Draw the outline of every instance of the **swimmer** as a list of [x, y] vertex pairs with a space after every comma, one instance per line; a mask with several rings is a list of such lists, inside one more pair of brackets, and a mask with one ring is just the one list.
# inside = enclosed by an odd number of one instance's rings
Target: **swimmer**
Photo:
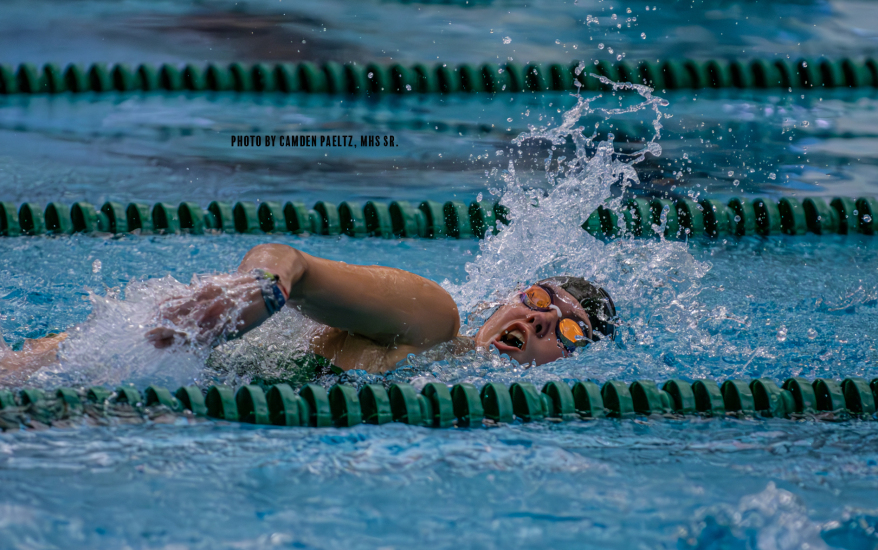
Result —
[[[151, 329], [144, 335], [156, 348], [166, 348], [187, 339], [212, 347], [254, 329], [283, 307], [294, 307], [323, 326], [311, 341], [310, 351], [343, 370], [362, 369], [372, 373], [388, 372], [410, 354], [422, 352], [441, 343], [453, 342], [456, 351], [494, 348], [523, 365], [542, 365], [568, 355], [600, 338], [614, 339], [615, 306], [606, 291], [580, 277], [550, 277], [512, 294], [482, 325], [473, 339], [459, 334], [460, 320], [457, 306], [450, 295], [436, 283], [415, 274], [395, 268], [353, 265], [312, 256], [284, 244], [261, 244], [247, 252], [236, 273], [203, 277], [191, 294], [165, 300], [160, 306], [162, 325]], [[0, 376], [8, 380], [10, 375], [26, 376], [39, 368], [58, 362], [56, 351], [66, 334], [27, 341], [20, 352], [0, 348]], [[195, 327], [183, 332], [180, 327]]]

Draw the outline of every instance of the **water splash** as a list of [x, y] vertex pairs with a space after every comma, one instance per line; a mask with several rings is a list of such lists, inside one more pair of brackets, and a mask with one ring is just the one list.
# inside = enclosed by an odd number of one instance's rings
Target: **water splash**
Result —
[[[248, 277], [237, 274], [195, 276], [187, 286], [170, 276], [144, 281], [133, 281], [126, 286], [124, 301], [115, 290], [105, 296], [89, 293], [93, 311], [86, 322], [71, 329], [69, 338], [59, 346], [59, 364], [39, 370], [27, 383], [50, 387], [65, 385], [95, 385], [116, 386], [125, 382], [140, 387], [156, 383], [174, 387], [191, 384], [204, 385], [218, 382], [236, 384], [248, 383], [255, 377], [289, 372], [288, 358], [300, 354], [319, 325], [289, 307], [240, 339], [229, 341], [245, 303], [241, 298], [258, 284]], [[222, 303], [226, 312], [219, 323], [208, 325], [201, 322], [198, 310], [189, 311], [188, 302], [209, 292], [215, 299], [197, 306], [204, 309]], [[168, 327], [177, 333], [171, 346], [166, 349], [158, 349], [145, 336], [146, 331], [158, 325]], [[167, 312], [174, 308], [184, 308], [189, 314], [173, 320], [167, 319]]]
[[[691, 353], [695, 346], [714, 354], [721, 343], [706, 327], [712, 318], [734, 315], [700, 307], [701, 281], [711, 264], [694, 260], [686, 242], [633, 239], [624, 226], [624, 218], [619, 215], [619, 238], [607, 243], [582, 230], [583, 223], [599, 205], [620, 212], [625, 189], [639, 182], [635, 166], [647, 157], [661, 155], [660, 138], [666, 100], [652, 95], [651, 87], [628, 83], [616, 83], [595, 74], [590, 75], [613, 89], [606, 97], [620, 105], [604, 108], [597, 103], [605, 96], [577, 97], [577, 105], [563, 114], [558, 126], [532, 127], [512, 142], [519, 147], [536, 141], [549, 148], [542, 177], [529, 179], [519, 174], [513, 161], [502, 175], [503, 189], [493, 192], [509, 210], [510, 225], [482, 242], [476, 260], [467, 264], [468, 281], [459, 285], [443, 283], [461, 308], [463, 332], [473, 336], [484, 321], [515, 287], [550, 276], [566, 274], [584, 277], [601, 285], [612, 295], [624, 323], [620, 341], [637, 347], [624, 355], [602, 341], [576, 356], [526, 371], [525, 377], [538, 381], [568, 377], [607, 379], [613, 376], [631, 376], [633, 365], [648, 365], [663, 371], [675, 369], [656, 359], [643, 349], [673, 333], [668, 353]], [[623, 152], [615, 148], [611, 132], [605, 140], [597, 140], [598, 126], [588, 132], [581, 122], [584, 117], [599, 115], [609, 126], [617, 116], [651, 110], [653, 133], [632, 151]], [[486, 366], [492, 379], [506, 380], [523, 376], [524, 368], [497, 368], [498, 358], [487, 355], [449, 359], [447, 368], [438, 368], [419, 358], [409, 358], [409, 366], [419, 366], [447, 382], [485, 377]], [[557, 151], [572, 144], [574, 155], [555, 157]], [[600, 354], [600, 366], [596, 365], [594, 353]]]
[[[621, 208], [621, 196], [613, 196], [614, 186], [622, 190], [639, 181], [634, 165], [644, 160], [647, 154], [660, 155], [661, 108], [669, 104], [664, 99], [652, 96], [652, 88], [630, 83], [616, 83], [597, 75], [592, 75], [613, 88], [620, 102], [633, 92], [643, 100], [626, 107], [609, 108], [592, 106], [604, 96], [589, 97], [577, 96], [577, 104], [564, 114], [559, 126], [532, 127], [512, 141], [518, 148], [528, 142], [546, 142], [552, 146], [545, 161], [545, 176], [549, 188], [538, 188], [543, 182], [524, 181], [517, 173], [515, 164], [512, 160], [502, 176], [505, 187], [499, 194], [500, 203], [508, 208], [510, 225], [481, 243], [479, 257], [467, 265], [468, 281], [462, 285], [445, 285], [464, 312], [474, 311], [485, 298], [497, 299], [520, 283], [562, 273], [576, 274], [613, 288], [612, 277], [603, 258], [615, 247], [600, 242], [580, 227], [601, 204], [617, 211]], [[586, 116], [601, 115], [606, 119], [647, 109], [654, 111], [653, 127], [656, 131], [640, 149], [625, 156], [614, 149], [612, 133], [607, 140], [596, 142], [597, 128], [589, 136], [579, 122]], [[575, 147], [573, 158], [554, 158], [555, 151], [569, 142]], [[477, 328], [466, 322], [469, 333]], [[664, 242], [663, 247], [674, 246]]]
[[680, 548], [757, 548], [767, 550], [779, 550], [807, 548], [817, 550], [829, 548], [821, 538], [821, 526], [809, 518], [802, 500], [788, 491], [776, 488], [774, 482], [770, 482], [764, 491], [743, 497], [737, 507], [724, 505], [702, 509], [691, 527], [685, 529], [680, 538]]

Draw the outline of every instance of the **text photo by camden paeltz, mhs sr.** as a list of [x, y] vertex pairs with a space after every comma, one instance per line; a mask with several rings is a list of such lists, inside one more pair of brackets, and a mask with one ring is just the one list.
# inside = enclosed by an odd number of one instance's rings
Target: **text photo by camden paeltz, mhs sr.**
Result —
[[[352, 135], [264, 135], [232, 135], [231, 140], [231, 147], [319, 147], [358, 147]], [[394, 135], [360, 135], [359, 146], [364, 147], [398, 147]]]

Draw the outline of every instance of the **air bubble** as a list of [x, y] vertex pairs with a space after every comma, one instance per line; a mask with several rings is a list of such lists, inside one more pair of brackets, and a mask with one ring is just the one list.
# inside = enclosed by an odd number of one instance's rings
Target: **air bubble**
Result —
[[512, 40], [511, 37], [507, 36], [503, 38], [503, 43], [506, 44], [510, 44]]

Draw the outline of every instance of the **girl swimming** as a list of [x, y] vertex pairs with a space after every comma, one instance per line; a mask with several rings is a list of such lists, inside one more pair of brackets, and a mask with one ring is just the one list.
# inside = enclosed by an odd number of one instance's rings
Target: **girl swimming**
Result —
[[[236, 273], [205, 276], [187, 292], [160, 303], [159, 324], [144, 335], [157, 349], [187, 342], [213, 347], [254, 329], [284, 307], [293, 307], [322, 326], [310, 341], [310, 351], [342, 370], [360, 369], [373, 373], [388, 372], [411, 353], [420, 353], [439, 344], [452, 341], [456, 350], [495, 348], [521, 364], [544, 364], [566, 356], [596, 339], [614, 337], [615, 305], [603, 289], [579, 277], [549, 277], [513, 294], [482, 324], [474, 338], [460, 335], [460, 316], [454, 300], [441, 286], [414, 273], [387, 267], [354, 265], [312, 256], [284, 244], [261, 244], [247, 252]], [[25, 342], [21, 351], [5, 350], [0, 359], [4, 379], [25, 377], [41, 367], [58, 363], [57, 348], [67, 335], [63, 333]]]

